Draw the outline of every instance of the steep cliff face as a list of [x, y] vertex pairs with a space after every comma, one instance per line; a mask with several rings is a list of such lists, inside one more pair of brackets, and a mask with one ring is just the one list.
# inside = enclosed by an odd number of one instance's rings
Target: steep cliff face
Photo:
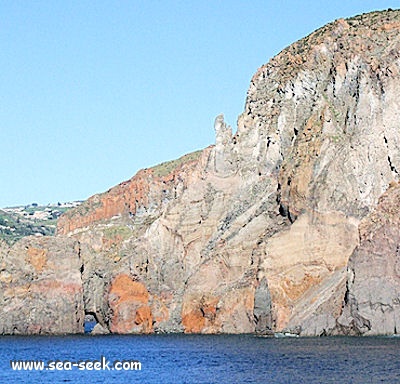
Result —
[[[398, 179], [399, 157], [399, 73], [400, 15], [396, 10], [359, 16], [348, 20], [339, 20], [320, 29], [286, 49], [258, 70], [251, 81], [244, 112], [238, 119], [238, 129], [235, 135], [219, 115], [215, 121], [216, 145], [201, 152], [198, 158], [159, 178], [150, 170], [140, 172], [134, 179], [90, 200], [84, 207], [87, 211], [72, 212], [60, 221], [59, 232], [75, 237], [83, 244], [85, 305], [107, 327], [125, 332], [177, 331], [210, 333], [223, 332], [246, 332], [291, 329], [306, 335], [331, 333], [335, 328], [346, 292], [347, 264], [350, 256], [359, 244], [359, 222], [374, 208], [391, 181]], [[120, 316], [121, 297], [115, 300], [115, 283], [123, 291], [122, 275], [127, 288], [139, 283], [146, 299], [132, 299], [123, 304], [129, 319]]]
[[[83, 299], [85, 312], [94, 315], [102, 326], [116, 333], [157, 332], [245, 333], [289, 330], [305, 335], [359, 332], [397, 332], [396, 319], [379, 328], [378, 310], [367, 310], [369, 303], [385, 304], [392, 299], [391, 314], [396, 313], [395, 298], [399, 293], [397, 283], [390, 283], [390, 295], [383, 301], [369, 293], [372, 287], [353, 277], [367, 275], [375, 265], [359, 231], [373, 216], [379, 200], [392, 182], [398, 182], [400, 162], [399, 141], [400, 111], [398, 97], [400, 86], [400, 11], [385, 11], [333, 22], [287, 48], [256, 72], [251, 81], [243, 114], [239, 118], [235, 135], [220, 115], [215, 120], [216, 145], [171, 163], [141, 171], [135, 177], [103, 194], [95, 196], [60, 219], [58, 233], [78, 241], [82, 263]], [[377, 286], [386, 281], [386, 275], [373, 271]], [[391, 251], [394, 239], [379, 258], [385, 261]], [[373, 235], [379, 228], [370, 225], [369, 239], [382, 237]]]
[[41, 238], [33, 237], [28, 237], [21, 240], [10, 248], [3, 243], [0, 248], [0, 334], [49, 334], [82, 333], [84, 320], [83, 289], [81, 277], [82, 262], [79, 257], [79, 245], [74, 239], [45, 237]]
[[96, 195], [90, 198], [74, 210], [70, 210], [59, 219], [57, 233], [60, 234], [67, 234], [85, 227], [94, 223], [103, 222], [116, 216], [127, 216], [134, 217], [138, 220], [143, 217], [157, 218], [160, 214], [168, 201], [175, 199], [179, 196], [182, 190], [187, 184], [192, 170], [200, 157], [201, 151], [197, 151], [184, 156], [179, 159], [163, 163], [155, 167], [139, 171], [133, 178], [114, 187], [105, 193]]
[[345, 297], [345, 306], [343, 312], [338, 321], [338, 328], [335, 332], [342, 333], [373, 335], [397, 334], [400, 330], [400, 224], [399, 210], [400, 194], [400, 184], [393, 184], [389, 189], [380, 199], [377, 208], [360, 223], [360, 244], [350, 258], [348, 269], [347, 291]]

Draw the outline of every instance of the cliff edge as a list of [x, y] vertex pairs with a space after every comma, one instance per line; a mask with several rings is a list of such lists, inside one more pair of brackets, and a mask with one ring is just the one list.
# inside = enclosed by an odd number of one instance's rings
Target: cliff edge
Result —
[[[215, 119], [215, 145], [175, 161], [141, 171], [130, 180], [92, 198], [59, 218], [57, 241], [75, 241], [78, 248], [83, 306], [85, 314], [92, 314], [103, 327], [115, 333], [180, 332], [194, 333], [267, 333], [285, 330], [303, 335], [356, 334], [390, 334], [399, 332], [399, 284], [397, 271], [399, 239], [396, 215], [400, 164], [400, 108], [399, 104], [400, 74], [400, 11], [389, 10], [338, 20], [323, 27], [285, 49], [258, 70], [251, 80], [244, 111], [238, 118], [237, 130], [234, 134], [221, 115]], [[0, 309], [0, 324], [11, 314]], [[1, 285], [14, 284], [0, 279]], [[74, 332], [73, 328], [66, 327], [64, 332]]]

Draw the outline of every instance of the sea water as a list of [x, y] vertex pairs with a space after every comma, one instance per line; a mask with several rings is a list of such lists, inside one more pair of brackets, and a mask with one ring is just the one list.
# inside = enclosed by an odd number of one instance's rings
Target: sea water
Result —
[[[85, 335], [77, 336], [39, 336], [35, 337], [13, 336], [0, 336], [0, 383], [195, 383], [334, 383], [400, 383], [400, 338], [376, 337], [272, 338], [257, 337], [252, 335], [156, 335], [120, 336], [116, 335], [96, 336]], [[131, 370], [115, 370], [97, 366], [102, 370], [86, 370], [67, 364], [90, 361], [101, 362], [101, 358], [112, 364], [116, 361], [135, 361], [141, 363]], [[38, 370], [13, 370], [9, 361], [28, 361], [67, 362], [66, 367], [71, 370], [48, 369]]]

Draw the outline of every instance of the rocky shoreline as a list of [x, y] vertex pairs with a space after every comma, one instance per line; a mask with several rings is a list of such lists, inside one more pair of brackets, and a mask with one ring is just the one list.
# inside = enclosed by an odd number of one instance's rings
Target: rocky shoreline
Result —
[[0, 243], [0, 334], [50, 334], [83, 333], [85, 316], [92, 315], [98, 324], [97, 331], [118, 334], [178, 332], [193, 333], [247, 333], [288, 336], [357, 335], [397, 335], [400, 331], [400, 224], [398, 216], [400, 157], [400, 108], [398, 94], [400, 87], [400, 11], [389, 10], [336, 20], [288, 47], [257, 70], [250, 83], [244, 111], [239, 117], [235, 134], [220, 114], [215, 121], [216, 144], [170, 163], [139, 171], [133, 178], [89, 199], [59, 217], [56, 237], [26, 237], [12, 245]]

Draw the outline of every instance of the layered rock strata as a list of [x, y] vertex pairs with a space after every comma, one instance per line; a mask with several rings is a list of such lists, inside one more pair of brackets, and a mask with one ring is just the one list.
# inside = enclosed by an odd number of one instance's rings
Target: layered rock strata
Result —
[[81, 277], [82, 261], [79, 256], [79, 245], [75, 240], [67, 238], [38, 237], [26, 237], [9, 248], [4, 244], [0, 247], [2, 251], [0, 257], [0, 334], [51, 334], [82, 333], [84, 321], [83, 286]]
[[[172, 332], [203, 333], [266, 333], [285, 330], [303, 335], [317, 335], [343, 333], [374, 334], [398, 332], [397, 245], [396, 193], [387, 189], [399, 180], [400, 163], [399, 140], [400, 112], [398, 94], [400, 87], [400, 11], [387, 11], [367, 14], [329, 24], [287, 48], [258, 70], [251, 80], [244, 111], [239, 117], [235, 134], [220, 115], [215, 120], [216, 145], [174, 161], [141, 171], [130, 180], [92, 198], [60, 219], [58, 229], [60, 240], [66, 236], [79, 243], [79, 256], [82, 261], [83, 305], [87, 314], [92, 314], [103, 328], [116, 333]], [[389, 220], [386, 205], [387, 198], [391, 201]]]
[[[114, 244], [115, 257], [109, 278], [125, 272], [147, 287], [154, 331], [217, 332], [247, 332], [301, 328], [302, 334], [319, 334], [331, 332], [340, 313], [346, 289], [346, 266], [350, 256], [359, 243], [359, 221], [368, 214], [392, 180], [397, 180], [399, 164], [398, 107], [397, 91], [399, 84], [399, 12], [386, 12], [366, 15], [347, 20], [339, 20], [324, 27], [289, 47], [256, 72], [251, 82], [244, 113], [239, 117], [237, 134], [233, 134], [220, 115], [215, 121], [216, 145], [204, 151], [188, 170], [179, 168], [180, 177], [172, 177], [174, 194], [156, 213], [148, 204], [158, 199], [141, 200], [140, 193], [134, 192], [129, 199], [142, 202], [127, 218], [122, 209], [114, 217], [115, 221], [127, 220], [125, 227], [137, 232]], [[102, 264], [106, 265], [111, 253], [107, 245], [98, 245], [111, 221], [103, 223], [92, 219], [90, 229], [71, 233], [87, 245], [91, 252], [106, 259]], [[158, 182], [148, 178], [138, 191], [157, 188]], [[110, 305], [103, 301], [103, 311], [110, 311]], [[61, 223], [60, 232], [69, 233]]]
[[338, 321], [338, 328], [336, 332], [340, 334], [367, 335], [387, 335], [400, 333], [400, 218], [399, 214], [400, 184], [393, 184], [389, 190], [380, 198], [377, 208], [360, 223], [360, 244], [353, 253], [350, 259], [348, 269], [347, 289], [344, 300], [345, 304], [343, 312]]

